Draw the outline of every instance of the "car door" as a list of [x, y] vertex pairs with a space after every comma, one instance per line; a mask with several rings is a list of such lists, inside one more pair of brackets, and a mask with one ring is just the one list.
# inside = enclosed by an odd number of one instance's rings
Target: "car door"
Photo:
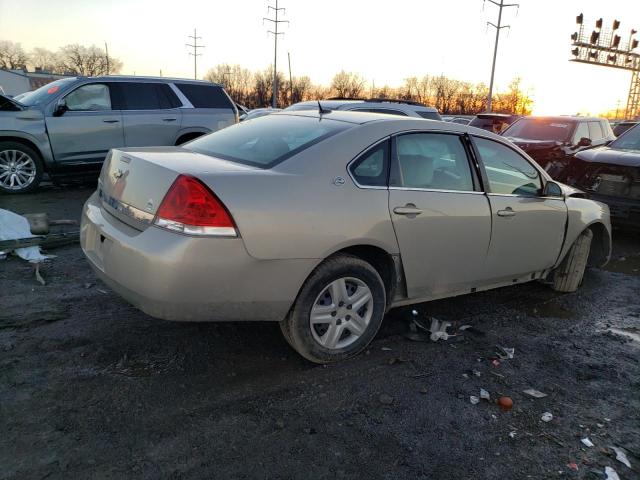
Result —
[[175, 145], [182, 122], [182, 113], [180, 109], [175, 107], [178, 101], [168, 85], [157, 82], [116, 82], [121, 96], [125, 144], [128, 147], [157, 146], [164, 146]]
[[567, 216], [567, 208], [563, 198], [542, 196], [543, 181], [540, 173], [528, 159], [506, 144], [488, 138], [472, 137], [483, 171], [487, 193], [491, 208], [492, 227], [491, 240], [486, 261], [485, 278], [497, 281], [511, 279], [550, 268], [556, 262], [563, 243]]
[[389, 208], [400, 249], [407, 286], [407, 292], [410, 298], [433, 298], [449, 293], [469, 290], [482, 276], [485, 259], [489, 245], [491, 229], [491, 215], [488, 199], [480, 190], [478, 179], [468, 155], [468, 150], [465, 138], [456, 134], [427, 132], [401, 134], [394, 138], [391, 171], [389, 183]]
[[121, 112], [113, 107], [112, 101], [113, 93], [110, 83], [99, 82], [81, 85], [63, 97], [59, 103], [63, 108], [47, 116], [45, 121], [53, 154], [57, 162], [62, 165], [93, 163], [101, 163], [110, 149], [124, 146], [124, 141]]

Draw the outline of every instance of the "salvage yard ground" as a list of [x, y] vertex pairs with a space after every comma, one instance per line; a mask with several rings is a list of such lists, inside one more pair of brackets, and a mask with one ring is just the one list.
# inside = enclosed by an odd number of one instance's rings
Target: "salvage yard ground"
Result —
[[[441, 342], [414, 342], [405, 338], [411, 309], [400, 309], [389, 313], [378, 336], [363, 355], [327, 368], [308, 363], [288, 347], [275, 323], [202, 324], [173, 323], [152, 319], [124, 302], [96, 279], [76, 244], [54, 250], [56, 257], [40, 269], [47, 285], [37, 283], [32, 266], [14, 257], [0, 263], [0, 479], [137, 478], [254, 478], [489, 479], [604, 478], [605, 466], [613, 467], [622, 479], [640, 479], [640, 235], [614, 231], [614, 261], [604, 270], [588, 270], [583, 287], [575, 294], [561, 295], [536, 282], [418, 306], [419, 315], [476, 327], [460, 336]], [[0, 206], [22, 214], [48, 211], [52, 218], [78, 218], [82, 204], [94, 187], [59, 188], [47, 185], [36, 194], [0, 198]], [[497, 345], [515, 349], [514, 359], [491, 363]], [[501, 411], [493, 401], [503, 394], [514, 400], [512, 411]], [[631, 468], [616, 460], [611, 445], [625, 449]], [[483, 388], [490, 393], [492, 402], [469, 403]], [[548, 394], [545, 398], [533, 398], [521, 393], [531, 387]], [[545, 411], [554, 415], [548, 424], [540, 420]], [[580, 443], [587, 436], [595, 446]]]

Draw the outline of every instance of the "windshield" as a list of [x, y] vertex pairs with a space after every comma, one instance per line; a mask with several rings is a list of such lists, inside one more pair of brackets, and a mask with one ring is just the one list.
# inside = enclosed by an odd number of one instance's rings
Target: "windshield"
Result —
[[20, 103], [27, 106], [36, 106], [48, 102], [50, 98], [51, 98], [61, 91], [65, 89], [77, 79], [74, 76], [69, 78], [61, 79], [45, 85], [31, 92], [24, 93], [22, 97], [19, 100]]
[[534, 140], [548, 140], [564, 142], [569, 140], [573, 127], [573, 123], [568, 121], [543, 119], [521, 119], [513, 124], [502, 133], [503, 136], [510, 137]]
[[640, 150], [640, 124], [637, 124], [636, 126], [628, 130], [620, 137], [610, 144], [611, 148], [629, 150]]
[[240, 163], [264, 168], [268, 168], [339, 132], [350, 128], [353, 124], [321, 118], [278, 115], [270, 115], [232, 126], [195, 140], [186, 144], [184, 148], [200, 153]]

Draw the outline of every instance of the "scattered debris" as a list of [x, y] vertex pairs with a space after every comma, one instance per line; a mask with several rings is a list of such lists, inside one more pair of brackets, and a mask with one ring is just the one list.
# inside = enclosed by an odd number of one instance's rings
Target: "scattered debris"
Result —
[[427, 394], [428, 392], [428, 388], [423, 386], [419, 391], [419, 393], [423, 394]]
[[616, 455], [616, 459], [625, 465], [629, 468], [631, 468], [630, 462], [629, 461], [624, 451], [620, 448], [613, 446], [609, 447], [614, 451]]
[[544, 422], [550, 422], [553, 418], [553, 417], [552, 413], [548, 412], [544, 412], [541, 416], [541, 420]]
[[97, 291], [103, 294], [107, 295], [109, 293], [106, 290], [102, 289], [97, 289]]
[[507, 348], [500, 346], [496, 346], [497, 350], [496, 354], [500, 360], [514, 359], [515, 348]]
[[523, 393], [529, 396], [536, 398], [543, 398], [548, 396], [544, 393], [538, 390], [531, 388], [523, 391]]
[[496, 360], [498, 359], [493, 359], [495, 360], [492, 360], [492, 365], [497, 368], [498, 367], [500, 366], [500, 361]]
[[509, 433], [509, 437], [511, 438], [515, 438], [517, 434], [517, 432], [516, 431], [512, 431]]
[[503, 411], [508, 411], [512, 409], [513, 405], [513, 401], [510, 397], [504, 396], [499, 398], [497, 402], [500, 407]]
[[430, 339], [435, 342], [439, 340], [446, 340], [456, 335], [451, 335], [446, 332], [447, 328], [451, 326], [451, 322], [442, 321], [442, 322], [432, 317], [431, 320], [430, 333], [431, 331]]
[[582, 439], [581, 440], [582, 444], [583, 444], [588, 447], [594, 447], [594, 445], [591, 440], [587, 437], [586, 437]]
[[393, 403], [394, 399], [390, 395], [386, 394], [381, 394], [379, 397], [379, 402], [384, 405], [390, 405]]
[[38, 238], [31, 234], [30, 228], [28, 220], [24, 217], [8, 210], [0, 209], [0, 251], [5, 252], [13, 251], [16, 255], [25, 260], [35, 263], [43, 261], [51, 257], [41, 254], [39, 247], [33, 241]]
[[567, 464], [567, 467], [571, 469], [571, 470], [578, 471], [578, 466], [575, 462], [571, 462]]
[[35, 275], [36, 279], [41, 285], [45, 286], [47, 284], [46, 283], [40, 272], [40, 262], [39, 262], [35, 264]]
[[471, 404], [475, 405], [479, 403], [480, 402], [480, 398], [476, 396], [472, 395], [469, 398]]
[[471, 333], [475, 335], [482, 336], [486, 335], [486, 333], [478, 328], [471, 325], [463, 325], [458, 328], [459, 333], [460, 332], [466, 332]]
[[482, 388], [480, 390], [480, 398], [485, 400], [490, 401], [490, 395], [488, 391]]
[[93, 283], [90, 283], [88, 282], [84, 284], [84, 288], [87, 289], [91, 288], [93, 285]]
[[381, 350], [384, 351], [392, 351], [392, 349], [388, 347], [382, 347]]
[[620, 480], [620, 478], [617, 473], [614, 469], [608, 466], [606, 466], [604, 472], [606, 476], [605, 480]]

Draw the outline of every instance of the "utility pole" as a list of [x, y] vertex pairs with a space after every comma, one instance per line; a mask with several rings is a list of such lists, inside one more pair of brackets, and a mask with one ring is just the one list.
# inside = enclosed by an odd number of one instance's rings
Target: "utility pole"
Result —
[[288, 58], [289, 75], [290, 79], [290, 102], [292, 105], [293, 101], [293, 89], [292, 76], [291, 69], [290, 52], [287, 52]]
[[189, 55], [193, 55], [194, 59], [194, 79], [197, 79], [197, 57], [203, 55], [197, 52], [199, 48], [204, 48], [204, 45], [198, 45], [198, 39], [203, 38], [197, 35], [196, 29], [194, 29], [194, 35], [187, 38], [193, 38], [193, 44], [186, 44], [186, 46], [193, 48], [193, 53], [189, 52]]
[[110, 67], [109, 60], [108, 47], [107, 43], [105, 40], [105, 45], [106, 63], [106, 75], [109, 75], [110, 73]]
[[499, 3], [494, 0], [487, 0], [491, 3], [499, 7], [498, 20], [497, 25], [490, 22], [486, 24], [496, 28], [496, 33], [493, 58], [490, 82], [489, 91], [487, 99], [487, 111], [492, 112], [492, 99], [494, 80], [495, 69], [498, 47], [500, 31], [504, 28], [510, 28], [510, 25], [501, 25], [502, 13], [503, 8], [512, 7], [514, 6], [519, 8], [519, 4], [505, 4], [504, 0], [500, 0]]
[[289, 23], [289, 20], [278, 20], [278, 16], [281, 11], [285, 12], [285, 8], [278, 8], [278, 0], [275, 0], [275, 7], [268, 5], [268, 11], [273, 10], [275, 18], [263, 17], [263, 24], [265, 20], [271, 22], [274, 26], [274, 31], [269, 30], [268, 33], [272, 33], [274, 36], [274, 58], [272, 94], [272, 107], [277, 109], [277, 93], [278, 89], [277, 80], [277, 47], [278, 35], [284, 35], [283, 31], [278, 33], [279, 23]]

